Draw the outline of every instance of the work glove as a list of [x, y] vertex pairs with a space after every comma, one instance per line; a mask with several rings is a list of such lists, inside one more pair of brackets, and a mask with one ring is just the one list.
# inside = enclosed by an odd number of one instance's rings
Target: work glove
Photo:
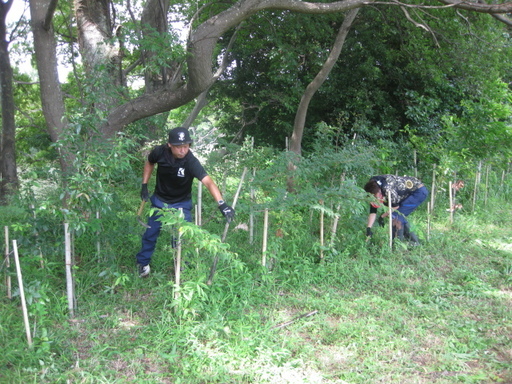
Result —
[[367, 227], [366, 230], [366, 235], [367, 237], [371, 237], [373, 234], [372, 229], [371, 231], [371, 227]]
[[142, 184], [141, 193], [140, 195], [142, 200], [147, 201], [149, 200], [149, 196], [148, 185], [146, 184]]
[[379, 216], [378, 221], [378, 223], [380, 227], [384, 227], [385, 226], [385, 222], [383, 217], [381, 216]]
[[223, 202], [219, 205], [219, 209], [223, 215], [226, 219], [229, 224], [234, 218], [235, 216], [235, 211], [232, 207], [228, 205], [224, 202]]

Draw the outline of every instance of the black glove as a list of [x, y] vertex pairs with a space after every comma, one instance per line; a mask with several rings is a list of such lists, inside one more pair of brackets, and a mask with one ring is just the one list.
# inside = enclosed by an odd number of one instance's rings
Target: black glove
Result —
[[370, 237], [374, 234], [373, 233], [371, 229], [371, 227], [367, 227], [366, 230], [366, 236]]
[[223, 203], [219, 205], [219, 209], [226, 219], [229, 224], [234, 218], [235, 216], [235, 210], [224, 202], [221, 202]]
[[149, 196], [148, 185], [146, 184], [142, 184], [141, 193], [140, 195], [142, 200], [147, 201], [149, 200]]
[[384, 227], [385, 226], [385, 222], [383, 217], [381, 216], [379, 216], [378, 221], [378, 223], [380, 227]]

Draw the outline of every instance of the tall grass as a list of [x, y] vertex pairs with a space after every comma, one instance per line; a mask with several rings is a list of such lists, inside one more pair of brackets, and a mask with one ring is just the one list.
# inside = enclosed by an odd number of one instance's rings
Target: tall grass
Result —
[[[353, 159], [353, 147], [350, 153], [329, 153], [330, 162], [341, 167], [331, 176], [327, 168], [316, 174], [308, 171], [316, 165], [313, 158], [305, 162], [306, 171], [297, 170], [298, 194], [287, 194], [281, 173], [289, 159], [274, 157], [266, 164], [258, 158], [260, 169], [239, 199], [237, 222], [232, 225], [225, 244], [219, 243], [224, 224], [215, 205], [205, 203], [204, 228], [189, 227], [171, 215], [167, 218], [152, 264], [152, 273], [148, 279], [137, 278], [134, 258], [143, 228], [135, 221], [137, 196], [112, 195], [98, 223], [90, 215], [75, 226], [75, 279], [78, 306], [75, 318], [68, 317], [65, 293], [62, 220], [51, 200], [34, 215], [22, 202], [2, 211], [2, 225], [9, 225], [12, 237], [19, 240], [34, 346], [27, 347], [18, 295], [0, 300], [1, 383], [432, 383], [512, 383], [512, 295], [512, 244], [511, 211], [500, 188], [487, 195], [486, 206], [480, 199], [474, 212], [471, 208], [471, 192], [459, 194], [464, 207], [450, 224], [446, 192], [439, 192], [430, 238], [426, 242], [426, 210], [423, 206], [411, 216], [414, 227], [422, 239], [421, 247], [402, 245], [390, 250], [387, 244], [387, 228], [378, 229], [369, 243], [364, 236], [367, 201], [358, 186], [360, 169], [352, 162], [343, 170], [343, 159]], [[184, 227], [184, 257], [187, 262], [180, 287], [175, 286], [171, 227]], [[335, 213], [342, 216], [332, 246], [329, 237], [320, 260], [319, 226], [319, 198], [323, 199], [327, 235]], [[246, 156], [228, 174], [214, 168], [211, 173], [226, 179], [226, 196], [233, 195], [242, 166], [252, 167], [249, 149]], [[261, 266], [262, 208], [271, 208], [267, 266]], [[251, 213], [255, 215], [255, 241], [250, 245], [248, 231], [233, 227], [247, 222]], [[221, 256], [212, 286], [206, 283], [213, 257]], [[251, 203], [249, 187], [256, 189], [256, 201]]]

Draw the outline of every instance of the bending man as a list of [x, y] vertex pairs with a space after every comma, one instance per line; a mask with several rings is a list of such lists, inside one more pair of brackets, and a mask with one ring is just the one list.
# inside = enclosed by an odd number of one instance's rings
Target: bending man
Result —
[[[421, 181], [415, 177], [387, 175], [380, 175], [371, 178], [364, 187], [365, 191], [372, 194], [382, 203], [387, 206], [389, 205], [388, 198], [388, 191], [391, 196], [391, 203], [394, 210], [392, 214], [393, 238], [397, 237], [401, 240], [407, 238], [415, 243], [419, 243], [417, 236], [410, 231], [410, 227], [406, 217], [414, 211], [428, 196], [428, 191]], [[376, 203], [371, 203], [366, 232], [366, 236], [372, 236], [371, 229], [376, 220], [377, 214], [377, 209], [380, 205]], [[387, 211], [379, 216], [379, 224], [384, 225], [384, 218], [389, 216], [389, 211]]]

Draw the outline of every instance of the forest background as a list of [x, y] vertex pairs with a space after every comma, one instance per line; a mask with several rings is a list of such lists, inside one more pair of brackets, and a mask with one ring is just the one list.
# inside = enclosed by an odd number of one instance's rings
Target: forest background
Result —
[[[2, 300], [0, 382], [165, 382], [172, 383], [283, 382], [345, 383], [512, 382], [511, 250], [510, 207], [511, 169], [512, 3], [501, 1], [367, 1], [309, 2], [281, 0], [224, 2], [112, 1], [0, 1], [0, 74], [2, 129], [0, 165], [0, 217], [6, 258], [1, 266], [6, 294]], [[143, 228], [136, 221], [143, 161], [152, 146], [165, 142], [168, 129], [178, 126], [190, 127], [195, 140], [193, 149], [231, 203], [240, 185], [236, 219], [223, 239], [224, 224], [213, 200], [201, 201], [201, 226], [189, 226], [169, 211], [150, 279], [137, 279], [134, 258]], [[429, 201], [414, 214], [413, 227], [422, 240], [422, 247], [388, 246], [386, 226], [368, 242], [364, 235], [369, 197], [360, 188], [370, 176], [385, 173], [418, 175], [432, 191]], [[73, 309], [66, 302], [64, 223], [71, 232], [75, 299]], [[22, 318], [22, 299], [13, 259], [14, 238], [21, 259], [32, 342], [28, 342]], [[170, 238], [177, 227], [184, 239], [182, 253], [189, 266], [177, 284]], [[220, 260], [213, 284], [206, 283], [214, 259]], [[14, 6], [24, 10], [19, 18], [9, 18]], [[458, 180], [465, 183], [461, 190], [449, 187]]]

